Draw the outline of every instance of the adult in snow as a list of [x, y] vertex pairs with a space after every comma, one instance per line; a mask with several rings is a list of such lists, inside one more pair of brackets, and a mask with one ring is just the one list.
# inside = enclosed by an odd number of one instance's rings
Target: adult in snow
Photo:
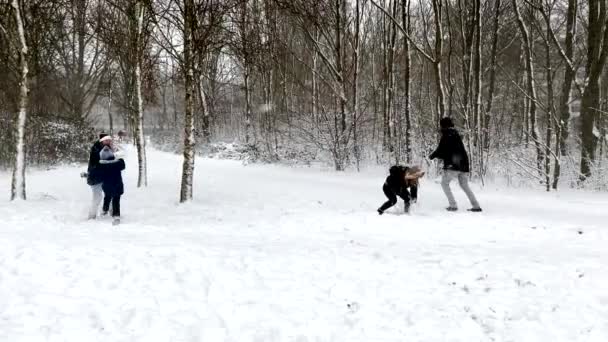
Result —
[[91, 187], [92, 193], [92, 198], [88, 218], [91, 219], [95, 219], [97, 215], [97, 212], [103, 196], [102, 189], [102, 183], [99, 170], [100, 153], [104, 146], [109, 146], [111, 143], [111, 137], [104, 133], [100, 133], [99, 140], [95, 141], [90, 150], [88, 165], [86, 176], [87, 180], [87, 184]]
[[383, 185], [382, 189], [388, 200], [376, 211], [381, 215], [388, 209], [395, 205], [397, 202], [397, 197], [401, 197], [404, 201], [404, 209], [405, 213], [409, 213], [410, 203], [417, 201], [418, 185], [418, 178], [425, 174], [418, 169], [411, 168], [407, 166], [395, 165], [389, 169], [389, 175]]
[[467, 196], [472, 206], [468, 211], [481, 212], [482, 210], [468, 183], [468, 177], [470, 169], [468, 155], [461, 138], [454, 126], [453, 122], [450, 117], [445, 117], [440, 120], [441, 138], [438, 147], [429, 157], [432, 160], [437, 158], [442, 160], [444, 172], [442, 178], [441, 185], [449, 203], [448, 211], [456, 211], [458, 210], [456, 201], [450, 187], [451, 181], [457, 179], [460, 186]]
[[101, 178], [103, 191], [105, 196], [103, 201], [102, 214], [104, 216], [108, 214], [110, 203], [112, 204], [112, 212], [111, 214], [114, 220], [113, 223], [117, 225], [120, 221], [120, 199], [124, 192], [124, 186], [122, 178], [121, 171], [125, 169], [125, 163], [122, 158], [118, 159], [116, 158], [114, 153], [110, 146], [104, 146], [100, 153], [99, 170]]

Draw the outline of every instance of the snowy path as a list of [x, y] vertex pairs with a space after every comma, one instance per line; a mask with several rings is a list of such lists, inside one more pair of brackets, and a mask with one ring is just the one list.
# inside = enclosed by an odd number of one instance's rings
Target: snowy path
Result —
[[[274, 166], [243, 166], [235, 161], [197, 160], [194, 203], [177, 205], [181, 157], [150, 150], [149, 155], [149, 188], [135, 189], [136, 165], [133, 157], [127, 161], [126, 192], [123, 201], [123, 224], [116, 229], [107, 221], [84, 221], [90, 191], [78, 176], [81, 166], [30, 172], [27, 182], [30, 198], [25, 204], [0, 201], [0, 341], [365, 341], [608, 341], [608, 196], [596, 194], [521, 192], [476, 191], [486, 211], [481, 214], [443, 212], [445, 201], [438, 185], [427, 179], [421, 191], [420, 203], [412, 216], [398, 215], [400, 208], [379, 218], [374, 211], [384, 199], [380, 189], [384, 173], [345, 174]], [[0, 194], [9, 195], [10, 175], [0, 172]], [[462, 209], [466, 208], [463, 194], [456, 190]]]

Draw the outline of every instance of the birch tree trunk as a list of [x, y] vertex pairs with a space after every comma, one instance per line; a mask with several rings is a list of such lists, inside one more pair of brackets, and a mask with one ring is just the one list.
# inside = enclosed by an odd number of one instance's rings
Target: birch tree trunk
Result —
[[566, 27], [565, 52], [565, 57], [570, 61], [570, 65], [566, 66], [561, 92], [559, 105], [560, 111], [560, 123], [558, 132], [560, 135], [559, 142], [559, 150], [561, 155], [565, 156], [568, 151], [569, 126], [570, 116], [571, 116], [570, 107], [572, 85], [575, 78], [575, 74], [574, 65], [571, 64], [574, 57], [574, 44], [576, 32], [578, 5], [578, 0], [568, 0], [568, 7]]
[[144, 127], [144, 113], [143, 109], [141, 65], [142, 64], [143, 52], [142, 34], [143, 30], [145, 9], [144, 5], [142, 1], [138, 1], [136, 4], [136, 8], [135, 12], [136, 16], [136, 27], [135, 44], [134, 48], [136, 54], [134, 75], [135, 87], [134, 91], [135, 93], [135, 117], [135, 132], [136, 146], [138, 154], [138, 176], [137, 187], [147, 186], [147, 166], [145, 146]]
[[194, 111], [194, 102], [193, 98], [194, 88], [194, 61], [192, 41], [193, 31], [194, 0], [185, 0], [184, 5], [184, 30], [183, 34], [184, 40], [184, 52], [185, 84], [185, 110], [184, 139], [182, 175], [180, 191], [180, 202], [183, 203], [192, 200], [193, 196], [193, 179], [195, 159]]
[[204, 80], [202, 69], [202, 65], [199, 65], [199, 68], [197, 84], [197, 95], [200, 107], [201, 115], [201, 119], [202, 135], [205, 143], [210, 143], [211, 139], [210, 122], [210, 116], [207, 99], [206, 98]]
[[[544, 161], [545, 181], [546, 190], [548, 193], [551, 189], [551, 141], [553, 134], [554, 108], [553, 74], [551, 58], [550, 39], [549, 37], [551, 29], [549, 25], [547, 28], [547, 36], [545, 40], [546, 64], [547, 95], [546, 128]], [[556, 158], [557, 159], [557, 154], [555, 154]], [[558, 163], [556, 159], [556, 165]]]
[[25, 139], [25, 129], [27, 116], [28, 96], [28, 67], [27, 62], [28, 48], [25, 35], [24, 21], [18, 0], [12, 0], [13, 13], [16, 25], [18, 36], [18, 54], [19, 76], [19, 90], [18, 117], [16, 129], [17, 130], [15, 163], [12, 175], [11, 194], [11, 200], [19, 199], [26, 200], [26, 186], [25, 177], [26, 161], [25, 156], [26, 152]]

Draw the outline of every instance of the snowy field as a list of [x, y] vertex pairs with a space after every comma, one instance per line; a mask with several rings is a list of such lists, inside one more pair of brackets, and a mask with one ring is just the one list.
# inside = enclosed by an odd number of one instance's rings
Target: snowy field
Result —
[[[127, 159], [122, 225], [114, 228], [109, 220], [85, 221], [90, 190], [78, 175], [83, 166], [31, 171], [28, 176], [29, 201], [22, 203], [9, 203], [10, 174], [0, 173], [0, 250], [0, 341], [143, 341], [291, 341], [295, 342], [458, 341], [608, 341], [608, 195], [570, 192], [554, 194], [474, 187], [485, 213], [447, 213], [441, 187], [432, 179], [424, 179], [419, 201], [411, 216], [401, 215], [401, 206], [379, 217], [375, 210], [385, 199], [380, 189], [386, 174], [381, 170], [344, 174], [312, 169], [293, 169], [277, 166], [242, 166], [239, 162], [208, 159], [196, 160], [195, 201], [186, 205], [177, 205], [182, 157], [150, 150], [149, 155], [149, 188], [136, 190], [136, 157]], [[454, 189], [462, 209], [469, 208], [460, 189]]]

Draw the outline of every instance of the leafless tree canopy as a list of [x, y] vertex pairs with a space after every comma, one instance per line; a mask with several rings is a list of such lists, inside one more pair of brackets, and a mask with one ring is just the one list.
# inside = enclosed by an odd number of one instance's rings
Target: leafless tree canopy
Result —
[[146, 135], [156, 144], [160, 137], [177, 137], [177, 149], [184, 154], [181, 200], [190, 200], [195, 152], [216, 141], [239, 142], [273, 160], [310, 151], [339, 171], [367, 164], [415, 163], [432, 166], [425, 157], [437, 140], [438, 120], [445, 115], [455, 118], [472, 158], [472, 176], [482, 180], [497, 177], [528, 180], [549, 190], [564, 186], [586, 186], [605, 189], [608, 151], [608, 89], [606, 61], [608, 57], [608, 0], [155, 0], [0, 0], [0, 157], [2, 167], [16, 168], [20, 143], [27, 152], [24, 164], [35, 162], [37, 152], [29, 143], [53, 122], [109, 131], [125, 130], [134, 138], [139, 154], [140, 185], [146, 185]]

